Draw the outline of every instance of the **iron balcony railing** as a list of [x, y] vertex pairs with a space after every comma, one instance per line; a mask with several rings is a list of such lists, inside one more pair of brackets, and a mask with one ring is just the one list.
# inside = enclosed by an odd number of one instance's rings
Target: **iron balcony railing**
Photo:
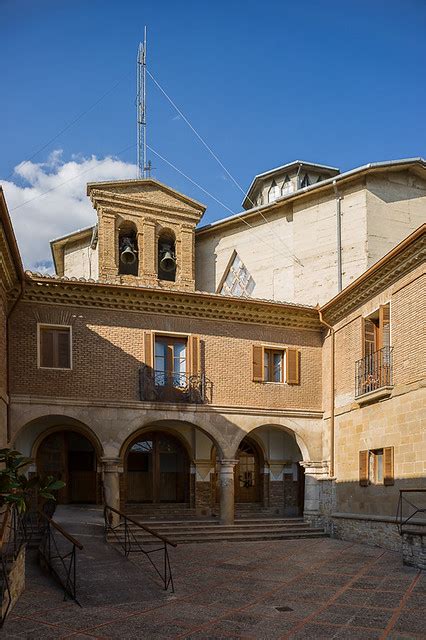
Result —
[[400, 489], [399, 494], [400, 492], [397, 510], [396, 521], [398, 528], [400, 534], [412, 532], [415, 527], [419, 528], [423, 527], [423, 534], [426, 530], [426, 488], [412, 488], [410, 489]]
[[143, 365], [140, 369], [139, 375], [140, 389], [140, 397], [141, 401], [161, 402], [184, 403], [194, 403], [198, 404], [207, 403], [211, 403], [212, 397], [212, 382], [208, 380], [204, 374], [196, 375], [190, 375], [182, 373], [154, 370], [146, 365]]
[[387, 346], [379, 350], [362, 358], [356, 362], [355, 381], [355, 395], [358, 397], [375, 390], [393, 385], [392, 357], [393, 347]]

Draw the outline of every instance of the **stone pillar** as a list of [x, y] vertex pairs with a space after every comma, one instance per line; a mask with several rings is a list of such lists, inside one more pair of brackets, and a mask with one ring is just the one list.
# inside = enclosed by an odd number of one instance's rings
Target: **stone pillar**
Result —
[[139, 247], [139, 251], [142, 251], [139, 264], [139, 276], [144, 278], [144, 284], [153, 285], [158, 284], [157, 263], [157, 248], [156, 226], [153, 221], [144, 219], [143, 226], [142, 247]]
[[325, 480], [329, 480], [328, 467], [328, 463], [323, 461], [319, 462], [307, 461], [302, 461], [299, 463], [305, 470], [305, 485], [304, 508], [304, 517], [314, 525], [325, 526], [322, 518], [323, 512], [321, 501], [321, 482]]
[[[104, 491], [103, 502], [109, 506], [114, 508], [120, 510], [120, 474], [123, 473], [123, 469], [120, 458], [102, 458], [103, 468], [103, 481]], [[118, 517], [113, 519], [118, 521]]]
[[220, 494], [220, 518], [222, 523], [229, 525], [234, 523], [234, 468], [238, 461], [234, 459], [222, 459], [220, 462], [219, 476]]
[[101, 278], [108, 278], [118, 275], [118, 264], [117, 260], [118, 256], [118, 236], [116, 228], [116, 218], [114, 214], [100, 210], [99, 239], [99, 274]]
[[196, 509], [196, 514], [202, 516], [207, 516], [211, 515], [212, 509], [212, 490], [211, 475], [214, 471], [211, 460], [196, 460], [194, 464], [194, 476], [195, 480], [194, 484], [195, 492], [195, 496], [194, 505]]

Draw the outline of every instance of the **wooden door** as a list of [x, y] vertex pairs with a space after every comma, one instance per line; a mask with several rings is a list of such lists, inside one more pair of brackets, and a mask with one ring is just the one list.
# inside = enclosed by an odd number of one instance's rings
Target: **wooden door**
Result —
[[243, 442], [240, 446], [237, 456], [238, 462], [235, 468], [235, 502], [242, 503], [247, 503], [258, 502], [260, 499], [260, 478], [259, 461], [257, 453], [251, 445]]
[[37, 470], [39, 475], [43, 478], [51, 476], [56, 480], [62, 480], [66, 485], [57, 492], [56, 500], [60, 504], [67, 504], [69, 501], [69, 490], [68, 486], [69, 482], [68, 474], [66, 432], [57, 432], [46, 437], [39, 447], [37, 454]]

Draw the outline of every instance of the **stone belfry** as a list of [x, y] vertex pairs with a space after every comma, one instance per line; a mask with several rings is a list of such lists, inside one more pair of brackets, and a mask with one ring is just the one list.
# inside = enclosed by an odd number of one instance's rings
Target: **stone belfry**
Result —
[[181, 194], [153, 178], [134, 180], [88, 183], [87, 190], [98, 216], [99, 280], [125, 284], [135, 284], [191, 291], [195, 290], [195, 228], [206, 209], [203, 205]]

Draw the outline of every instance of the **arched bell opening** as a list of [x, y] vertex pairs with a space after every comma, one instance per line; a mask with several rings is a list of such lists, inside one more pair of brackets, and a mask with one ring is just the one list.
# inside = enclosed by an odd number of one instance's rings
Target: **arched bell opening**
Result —
[[158, 278], [162, 280], [175, 282], [176, 278], [177, 261], [176, 258], [176, 246], [175, 237], [172, 231], [168, 230], [161, 231], [158, 241]]
[[46, 435], [38, 444], [35, 457], [36, 461], [37, 473], [42, 477], [52, 476], [56, 479], [61, 480], [65, 483], [64, 487], [58, 491], [56, 498], [58, 504], [95, 504], [100, 502], [100, 488], [99, 475], [97, 469], [97, 456], [95, 448], [91, 441], [79, 431], [67, 430], [56, 430]]
[[152, 431], [141, 434], [130, 443], [125, 454], [125, 500], [127, 504], [189, 503], [190, 495], [190, 459], [186, 448], [181, 439], [176, 437], [170, 433], [162, 431]]
[[137, 235], [137, 231], [135, 225], [129, 222], [123, 222], [120, 226], [118, 236], [118, 253], [119, 275], [132, 275], [137, 276], [139, 269], [139, 256]]

